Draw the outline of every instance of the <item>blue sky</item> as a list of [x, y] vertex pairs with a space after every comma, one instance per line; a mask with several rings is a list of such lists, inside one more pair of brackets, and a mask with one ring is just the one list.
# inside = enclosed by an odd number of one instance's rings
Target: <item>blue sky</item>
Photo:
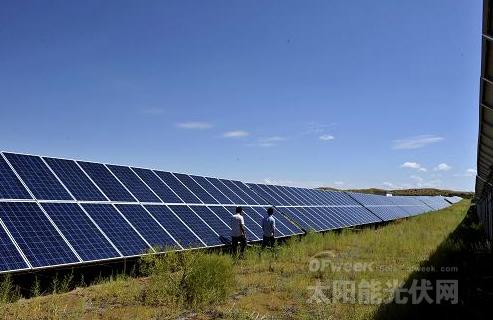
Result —
[[0, 149], [4, 150], [139, 166], [244, 180], [309, 186], [362, 187], [442, 187], [473, 190], [476, 156], [482, 1], [476, 0], [346, 1], [2, 1], [0, 6]]

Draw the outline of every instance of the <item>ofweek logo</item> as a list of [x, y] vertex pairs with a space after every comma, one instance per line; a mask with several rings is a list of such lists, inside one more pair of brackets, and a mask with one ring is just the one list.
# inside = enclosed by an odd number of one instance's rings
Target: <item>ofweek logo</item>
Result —
[[337, 272], [373, 272], [375, 263], [373, 262], [358, 262], [352, 261], [357, 254], [353, 253], [342, 255], [337, 255], [333, 250], [326, 250], [318, 253], [310, 258], [309, 265], [309, 272], [322, 272], [326, 271]]

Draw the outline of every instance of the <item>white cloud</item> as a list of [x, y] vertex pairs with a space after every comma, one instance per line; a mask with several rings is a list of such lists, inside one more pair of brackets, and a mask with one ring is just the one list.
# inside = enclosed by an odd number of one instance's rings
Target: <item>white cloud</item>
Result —
[[280, 142], [288, 140], [284, 137], [278, 136], [270, 136], [272, 137], [268, 137], [259, 139], [261, 141], [267, 143]]
[[427, 170], [426, 168], [422, 167], [419, 163], [415, 162], [405, 162], [399, 167], [404, 168], [406, 168], [415, 169], [421, 172], [426, 172]]
[[464, 173], [459, 174], [455, 174], [454, 176], [459, 177], [475, 177], [477, 173], [477, 170], [472, 168], [468, 168]]
[[452, 167], [445, 163], [441, 163], [433, 169], [435, 170], [433, 171], [448, 171], [453, 168]]
[[323, 141], [330, 141], [335, 139], [336, 138], [332, 135], [327, 134], [319, 136], [319, 139]]
[[335, 180], [334, 185], [339, 187], [344, 185], [346, 184], [342, 181], [336, 181]]
[[439, 136], [433, 135], [421, 135], [403, 139], [398, 139], [393, 141], [393, 149], [399, 150], [410, 149], [416, 149], [424, 147], [428, 145], [440, 142], [444, 140], [444, 138]]
[[279, 136], [270, 136], [272, 137], [268, 137], [260, 138], [254, 143], [247, 144], [247, 146], [257, 147], [268, 148], [276, 146], [281, 142], [285, 141], [288, 139], [287, 138]]
[[383, 182], [382, 185], [387, 188], [393, 188], [394, 186], [394, 184], [390, 182]]
[[224, 132], [223, 137], [228, 138], [239, 138], [249, 136], [250, 134], [249, 132], [241, 130], [236, 130], [232, 131]]
[[175, 125], [179, 128], [186, 129], [209, 129], [213, 127], [213, 125], [207, 122], [203, 122], [191, 121], [190, 122], [186, 122], [178, 123]]
[[165, 110], [162, 108], [152, 107], [150, 108], [145, 108], [140, 111], [142, 114], [149, 115], [161, 115], [165, 113]]

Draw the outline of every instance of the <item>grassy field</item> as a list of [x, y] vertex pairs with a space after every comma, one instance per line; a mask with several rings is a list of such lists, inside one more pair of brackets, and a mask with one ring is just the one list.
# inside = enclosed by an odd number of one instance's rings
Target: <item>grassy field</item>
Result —
[[[393, 317], [403, 311], [385, 303], [392, 291], [387, 290], [404, 284], [424, 265], [433, 261], [439, 264], [441, 260], [433, 260], [437, 255], [437, 249], [444, 250], [441, 254], [462, 250], [463, 242], [450, 236], [462, 222], [469, 207], [469, 201], [465, 200], [447, 209], [392, 223], [375, 229], [345, 230], [339, 233], [310, 234], [300, 239], [292, 239], [287, 243], [274, 249], [262, 252], [257, 248], [249, 248], [244, 259], [236, 260], [227, 255], [199, 253], [176, 254], [160, 258], [148, 258], [142, 263], [146, 276], [134, 278], [118, 276], [87, 287], [81, 287], [66, 293], [45, 295], [0, 305], [0, 319], [211, 319], [215, 318], [236, 319], [361, 319]], [[381, 285], [383, 301], [375, 300], [354, 301], [348, 300], [333, 286], [343, 281], [359, 288], [364, 284]], [[328, 301], [315, 301], [313, 294], [318, 284], [324, 287], [324, 296]], [[8, 283], [4, 282], [0, 293], [4, 301], [9, 300]]]

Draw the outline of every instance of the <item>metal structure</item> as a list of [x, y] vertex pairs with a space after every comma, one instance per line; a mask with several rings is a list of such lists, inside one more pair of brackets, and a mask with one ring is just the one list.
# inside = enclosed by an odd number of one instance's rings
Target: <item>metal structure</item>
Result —
[[482, 223], [489, 238], [493, 238], [492, 209], [493, 177], [493, 24], [492, 0], [484, 0], [483, 5], [482, 51], [481, 62], [480, 94], [479, 103], [479, 129], [478, 140], [477, 163], [477, 172], [475, 188], [475, 200], [478, 216]]

